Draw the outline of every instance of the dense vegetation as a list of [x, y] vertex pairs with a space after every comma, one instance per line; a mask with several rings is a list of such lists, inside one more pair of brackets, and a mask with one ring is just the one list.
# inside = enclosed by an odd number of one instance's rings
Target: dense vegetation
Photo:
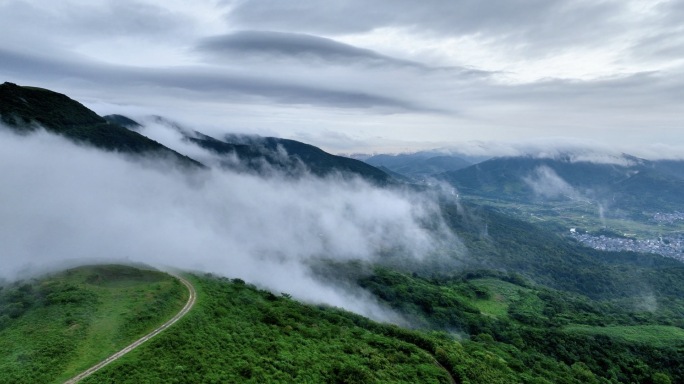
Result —
[[577, 364], [601, 382], [650, 382], [656, 378], [673, 378], [675, 383], [684, 381], [684, 369], [679, 362], [684, 360], [684, 333], [681, 316], [670, 318], [670, 322], [679, 326], [654, 325], [662, 321], [655, 312], [630, 310], [608, 302], [598, 302], [583, 296], [570, 294], [531, 285], [518, 276], [487, 272], [472, 272], [447, 278], [422, 278], [378, 268], [373, 275], [361, 279], [360, 283], [390, 305], [413, 318], [426, 328], [458, 330], [478, 341], [490, 341], [490, 351], [509, 351], [508, 365], [522, 367], [525, 372], [534, 371], [537, 363], [553, 367], [547, 374], [562, 375], [566, 365], [572, 367]]
[[129, 267], [112, 265], [71, 269], [62, 273], [35, 280], [17, 282], [0, 288], [0, 383], [39, 383], [62, 382], [86, 369], [115, 352], [170, 318], [182, 307], [187, 299], [187, 290], [175, 278], [163, 273]]
[[463, 205], [443, 204], [442, 210], [449, 226], [460, 236], [468, 250], [467, 261], [458, 269], [495, 269], [518, 273], [538, 284], [585, 295], [595, 300], [642, 300], [646, 295], [681, 303], [675, 306], [668, 305], [680, 318], [684, 318], [684, 306], [681, 301], [684, 296], [684, 264], [675, 260], [652, 254], [640, 254], [629, 252], [606, 252], [590, 249], [574, 243], [550, 230], [502, 214], [491, 208]]
[[600, 334], [605, 330], [617, 332], [617, 328], [594, 325], [596, 332], [581, 324], [614, 323], [631, 331], [647, 322], [614, 306], [597, 303], [586, 298], [533, 287], [511, 276], [465, 276], [447, 279], [426, 279], [378, 268], [374, 273], [362, 279], [362, 284], [413, 320], [424, 330], [410, 330], [391, 325], [378, 324], [356, 315], [328, 307], [307, 305], [292, 300], [286, 295], [274, 295], [238, 280], [197, 276], [192, 279], [198, 291], [199, 301], [191, 313], [163, 334], [85, 381], [89, 383], [186, 382], [326, 382], [349, 383], [393, 382], [476, 383], [614, 383], [623, 382], [666, 383], [681, 380], [684, 374], [678, 363], [683, 357], [684, 336], [673, 331], [662, 335], [661, 339], [675, 337], [658, 345]]
[[285, 295], [279, 296], [260, 290], [241, 281], [206, 277], [191, 278], [198, 293], [198, 302], [190, 313], [171, 328], [151, 341], [148, 345], [135, 351], [88, 379], [85, 383], [196, 382], [348, 382], [363, 383], [371, 381], [445, 383], [450, 381], [447, 372], [438, 366], [430, 354], [410, 342], [382, 334], [387, 333], [407, 334], [409, 339], [414, 333], [395, 327], [376, 324], [362, 317], [330, 308], [300, 304]]

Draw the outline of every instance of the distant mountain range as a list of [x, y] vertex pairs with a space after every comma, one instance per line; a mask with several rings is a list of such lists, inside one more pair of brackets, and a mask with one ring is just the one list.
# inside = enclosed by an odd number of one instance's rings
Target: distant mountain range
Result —
[[[593, 161], [588, 157], [579, 157], [572, 154], [560, 155], [554, 158], [541, 158], [530, 156], [500, 157], [473, 164], [461, 157], [436, 151], [426, 151], [409, 154], [371, 156], [364, 161], [330, 154], [314, 146], [297, 141], [279, 138], [231, 134], [216, 138], [157, 117], [157, 121], [179, 130], [188, 142], [193, 143], [219, 156], [222, 166], [241, 171], [263, 173], [274, 171], [295, 177], [310, 172], [319, 176], [335, 174], [358, 176], [380, 185], [397, 182], [420, 182], [431, 178], [445, 180], [464, 194], [504, 200], [531, 203], [548, 201], [581, 200], [591, 201], [628, 211], [679, 209], [684, 203], [684, 160], [650, 161], [627, 155], [612, 156]], [[87, 143], [102, 149], [134, 154], [151, 154], [168, 156], [190, 167], [206, 167], [200, 161], [173, 150], [145, 136], [143, 124], [123, 115], [100, 116], [65, 95], [41, 88], [20, 86], [10, 83], [5, 83], [0, 86], [0, 121], [18, 132], [31, 132], [40, 127], [75, 141]]]
[[412, 180], [423, 180], [445, 172], [458, 170], [472, 165], [472, 162], [466, 160], [460, 157], [432, 151], [425, 151], [409, 154], [395, 154], [397, 155], [383, 154], [375, 155], [365, 159], [365, 162], [376, 167], [382, 167]]
[[684, 205], [684, 161], [650, 161], [623, 154], [606, 162], [578, 161], [569, 156], [553, 158], [517, 157], [503, 157], [493, 159], [461, 169], [444, 173], [438, 176], [459, 189], [462, 193], [507, 200], [526, 202], [551, 201], [581, 199], [598, 201], [627, 210], [654, 209], [673, 209]]
[[[3, 123], [19, 132], [30, 132], [42, 127], [47, 130], [78, 142], [84, 142], [102, 149], [135, 154], [160, 154], [174, 158], [186, 165], [204, 167], [204, 164], [144, 136], [144, 127], [136, 121], [123, 115], [110, 115], [102, 117], [65, 95], [41, 88], [20, 86], [12, 83], [0, 84], [0, 116]], [[358, 176], [378, 184], [388, 184], [393, 178], [383, 171], [358, 160], [330, 154], [314, 146], [292, 140], [269, 137], [239, 135], [231, 134], [218, 139], [186, 128], [157, 116], [156, 120], [179, 130], [191, 142], [225, 158], [221, 165], [237, 169], [262, 173], [272, 169], [293, 176], [309, 172], [321, 176], [333, 174]]]
[[612, 155], [601, 153], [561, 153], [554, 157], [526, 156], [497, 157], [480, 162], [476, 159], [468, 159], [435, 151], [423, 151], [409, 154], [381, 154], [364, 158], [365, 162], [392, 174], [395, 179], [413, 183], [435, 179], [445, 181], [457, 188], [462, 194], [513, 202], [529, 203], [556, 202], [579, 200], [634, 213], [645, 211], [668, 211], [680, 209], [684, 201], [684, 160], [666, 160], [650, 161], [626, 154]]

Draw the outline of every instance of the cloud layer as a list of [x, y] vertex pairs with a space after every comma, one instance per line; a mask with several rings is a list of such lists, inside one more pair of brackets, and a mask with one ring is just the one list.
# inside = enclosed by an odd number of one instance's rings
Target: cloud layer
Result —
[[154, 160], [144, 162], [79, 146], [45, 133], [28, 136], [17, 136], [0, 127], [0, 176], [7, 187], [0, 190], [0, 241], [2, 245], [0, 278], [9, 278], [85, 262], [131, 261], [214, 273], [240, 278], [278, 292], [287, 292], [300, 299], [343, 307], [380, 320], [399, 321], [362, 292], [339, 289], [316, 279], [311, 273], [309, 266], [324, 259], [380, 261], [389, 249], [405, 257], [419, 260], [429, 254], [440, 239], [423, 227], [424, 222], [439, 219], [437, 208], [430, 201], [370, 186], [361, 181], [347, 181], [309, 177], [293, 180], [260, 177], [213, 170], [187, 174]]
[[0, 23], [7, 32], [0, 44], [0, 80], [57, 89], [91, 106], [110, 104], [141, 107], [156, 113], [219, 131], [246, 131], [303, 140], [337, 152], [375, 152], [413, 150], [472, 141], [520, 141], [546, 137], [562, 137], [608, 143], [627, 148], [668, 145], [671, 149], [684, 147], [681, 131], [684, 114], [684, 33], [680, 24], [684, 9], [678, 0], [646, 1], [589, 0], [514, 1], [432, 0], [424, 2], [378, 0], [370, 4], [356, 0], [312, 1], [200, 0], [195, 2], [142, 0], [66, 1], [8, 0], [0, 3]]

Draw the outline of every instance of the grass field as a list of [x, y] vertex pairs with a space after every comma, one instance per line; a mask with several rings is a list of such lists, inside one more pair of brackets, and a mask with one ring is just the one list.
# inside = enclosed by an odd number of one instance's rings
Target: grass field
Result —
[[110, 266], [74, 268], [60, 274], [4, 287], [0, 294], [0, 383], [37, 383], [62, 382], [115, 352], [171, 317], [182, 307], [187, 297], [187, 291], [176, 279], [164, 273], [121, 266]]
[[503, 318], [508, 317], [508, 310], [511, 303], [521, 299], [521, 294], [531, 290], [497, 279], [489, 278], [479, 279], [471, 280], [472, 284], [486, 289], [491, 293], [491, 297], [484, 299], [477, 299], [470, 302], [484, 314], [498, 318]]
[[580, 325], [572, 325], [565, 328], [565, 331], [573, 333], [579, 333], [595, 335], [604, 335], [618, 340], [657, 347], [684, 346], [684, 329], [671, 326], [651, 325], [629, 326], [610, 326], [604, 327]]

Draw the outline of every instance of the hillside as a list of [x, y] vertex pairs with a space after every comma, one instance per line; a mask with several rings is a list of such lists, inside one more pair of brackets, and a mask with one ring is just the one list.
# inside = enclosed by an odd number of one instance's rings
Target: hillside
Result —
[[[396, 180], [386, 172], [361, 161], [341, 156], [332, 155], [315, 146], [293, 140], [271, 137], [264, 137], [253, 135], [227, 134], [217, 139], [194, 129], [188, 128], [161, 116], [152, 116], [151, 121], [182, 135], [184, 142], [192, 143], [218, 156], [221, 166], [234, 171], [256, 173], [262, 175], [277, 174], [297, 177], [310, 173], [319, 176], [340, 175], [344, 177], [354, 176], [359, 177], [378, 185], [386, 185]], [[107, 121], [118, 124], [141, 134], [145, 136], [146, 132], [144, 125], [126, 116], [120, 115], [109, 115], [104, 117]]]
[[173, 316], [184, 305], [188, 291], [174, 278], [164, 273], [125, 266], [103, 265], [76, 268], [37, 279], [17, 282], [6, 286], [0, 286], [0, 383], [60, 383], [112, 354]]
[[379, 169], [354, 159], [330, 154], [312, 145], [292, 140], [279, 138], [230, 134], [224, 136], [221, 141], [203, 134], [196, 132], [196, 136], [188, 139], [202, 147], [223, 155], [230, 154], [236, 154], [247, 167], [262, 172], [266, 171], [265, 167], [286, 173], [296, 175], [305, 169], [319, 176], [325, 176], [333, 174], [355, 175], [378, 184], [387, 184], [391, 179], [390, 175]]
[[518, 273], [539, 284], [557, 289], [579, 293], [598, 300], [612, 300], [623, 299], [639, 302], [647, 292], [661, 298], [669, 297], [674, 300], [668, 308], [684, 318], [684, 306], [679, 298], [684, 296], [684, 263], [655, 254], [640, 254], [629, 252], [606, 252], [587, 248], [557, 233], [551, 228], [530, 223], [507, 215], [494, 208], [469, 204], [456, 205], [443, 202], [442, 211], [448, 224], [459, 236], [468, 250], [468, 258], [461, 262], [460, 270], [494, 269]]
[[[422, 278], [385, 269], [376, 269], [357, 276], [358, 282], [388, 304], [413, 319], [421, 329], [412, 330], [374, 322], [357, 315], [326, 306], [303, 304], [293, 300], [286, 294], [275, 295], [239, 280], [204, 275], [189, 276], [198, 293], [198, 303], [186, 317], [142, 346], [83, 381], [87, 383], [192, 382], [316, 382], [366, 383], [384, 382], [481, 383], [502, 383], [519, 382], [558, 383], [679, 382], [684, 376], [679, 363], [684, 343], [681, 328], [657, 324], [647, 313], [631, 313], [620, 307], [593, 301], [587, 298], [533, 286], [514, 276], [503, 274], [471, 274], [448, 278]], [[15, 360], [4, 365], [3, 373], [28, 374], [22, 362]], [[353, 276], [356, 266], [340, 266], [339, 271]], [[155, 292], [153, 286], [137, 285], [139, 292]], [[37, 350], [33, 356], [37, 358], [48, 350]], [[631, 336], [641, 331], [650, 333], [641, 337]]]
[[583, 200], [602, 202], [612, 207], [634, 212], [645, 210], [673, 210], [684, 205], [684, 180], [677, 173], [677, 163], [667, 162], [657, 163], [625, 156], [616, 163], [599, 163], [561, 158], [506, 157], [493, 159], [459, 170], [445, 173], [440, 176], [465, 194], [512, 201], [529, 202]]
[[6, 82], [0, 85], [0, 118], [3, 123], [19, 132], [25, 133], [34, 131], [39, 127], [78, 142], [84, 142], [102, 149], [132, 154], [143, 154], [164, 156], [176, 159], [182, 164], [189, 166], [202, 166], [198, 162], [176, 152], [138, 133], [125, 128], [119, 125], [119, 121], [109, 121], [101, 117], [81, 104], [62, 94], [41, 88], [20, 86]]
[[416, 180], [420, 180], [438, 175], [447, 172], [455, 171], [472, 165], [472, 163], [460, 157], [451, 155], [447, 155], [436, 152], [419, 152], [412, 154], [401, 154], [393, 155], [381, 154], [372, 156], [366, 159], [365, 162], [376, 167], [384, 167], [392, 171], [402, 175]]

